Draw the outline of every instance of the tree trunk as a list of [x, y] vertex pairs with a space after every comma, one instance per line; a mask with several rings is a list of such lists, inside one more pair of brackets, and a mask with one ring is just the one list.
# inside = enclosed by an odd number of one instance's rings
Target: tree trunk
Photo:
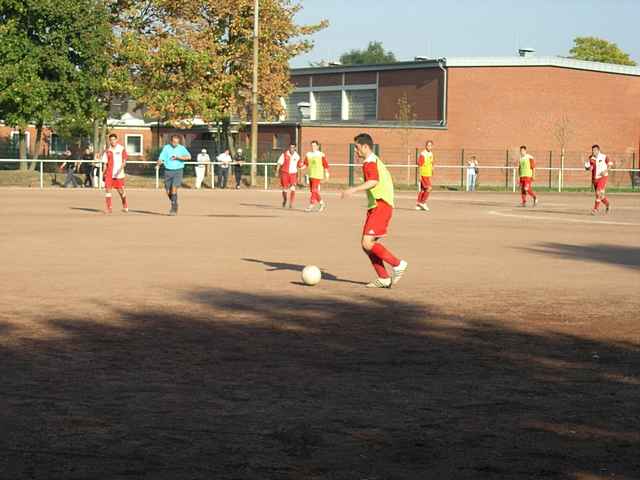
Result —
[[33, 161], [30, 163], [29, 170], [35, 170], [37, 165], [40, 154], [42, 150], [42, 146], [44, 123], [41, 121], [39, 121], [36, 126], [36, 136], [35, 151], [33, 157]]
[[27, 149], [28, 147], [26, 143], [26, 134], [24, 129], [19, 128], [19, 134], [18, 138], [19, 138], [18, 144], [19, 158], [21, 160], [20, 165], [20, 170], [28, 170], [28, 163], [26, 162], [27, 156]]

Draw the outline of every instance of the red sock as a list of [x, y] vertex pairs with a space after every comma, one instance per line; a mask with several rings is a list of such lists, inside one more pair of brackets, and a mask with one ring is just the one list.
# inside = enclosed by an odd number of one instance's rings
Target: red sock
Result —
[[594, 209], [597, 210], [598, 210], [600, 206], [600, 201], [601, 203], [600, 199], [597, 198], [595, 201]]
[[369, 252], [368, 255], [374, 269], [379, 278], [389, 278], [389, 274], [384, 266], [383, 261], [377, 256], [373, 252]]
[[607, 197], [603, 197], [601, 200], [604, 205], [608, 207], [609, 206], [609, 202]]
[[128, 201], [126, 195], [122, 197], [122, 202], [123, 208], [127, 209], [128, 207]]
[[423, 202], [423, 195], [424, 191], [422, 190], [420, 190], [417, 197], [417, 203], [419, 204]]
[[292, 206], [294, 202], [295, 196], [295, 190], [292, 190], [291, 192], [290, 190], [289, 201], [290, 206]]
[[425, 203], [427, 202], [430, 195], [430, 192], [426, 190], [425, 189], [423, 196], [423, 203]]
[[400, 264], [400, 260], [396, 257], [380, 243], [375, 243], [371, 251], [375, 255], [383, 261], [390, 265], [394, 267], [398, 266]]
[[521, 193], [521, 203], [524, 204], [526, 203], [526, 193]]
[[106, 205], [108, 211], [112, 210], [112, 198], [111, 194], [106, 194], [105, 197]]
[[531, 197], [535, 199], [536, 197], [536, 196], [532, 189], [530, 189], [529, 188], [528, 193]]

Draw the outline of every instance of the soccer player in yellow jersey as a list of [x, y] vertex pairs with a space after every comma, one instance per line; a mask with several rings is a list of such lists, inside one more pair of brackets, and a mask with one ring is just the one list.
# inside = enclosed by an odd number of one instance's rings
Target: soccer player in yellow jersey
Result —
[[527, 147], [523, 144], [520, 148], [519, 174], [521, 193], [521, 206], [524, 207], [526, 206], [527, 195], [531, 196], [533, 200], [533, 206], [537, 206], [537, 197], [532, 188], [532, 184], [535, 178], [535, 173], [536, 163], [534, 157], [527, 153]]
[[[365, 182], [360, 185], [343, 191], [342, 198], [349, 197], [358, 192], [366, 191], [368, 199], [368, 209], [362, 237], [362, 248], [369, 258], [378, 278], [367, 285], [367, 288], [389, 288], [399, 282], [409, 263], [396, 257], [379, 241], [386, 236], [393, 212], [394, 204], [394, 188], [391, 175], [385, 165], [373, 152], [373, 141], [370, 135], [363, 133], [356, 136], [354, 140], [358, 157], [363, 161], [363, 174]], [[385, 262], [391, 266], [391, 275], [385, 267]]]
[[416, 210], [429, 211], [429, 207], [427, 205], [427, 201], [432, 190], [432, 180], [434, 156], [432, 149], [433, 147], [433, 141], [430, 140], [426, 142], [425, 149], [421, 153], [418, 159], [418, 163], [420, 176], [420, 191], [417, 198]]
[[307, 153], [300, 167], [303, 170], [308, 168], [309, 183], [311, 195], [310, 200], [310, 205], [304, 210], [308, 212], [312, 212], [317, 204], [318, 206], [318, 212], [324, 211], [325, 204], [320, 195], [320, 185], [322, 180], [329, 179], [329, 166], [325, 154], [320, 150], [320, 146], [317, 140], [311, 141], [311, 152]]

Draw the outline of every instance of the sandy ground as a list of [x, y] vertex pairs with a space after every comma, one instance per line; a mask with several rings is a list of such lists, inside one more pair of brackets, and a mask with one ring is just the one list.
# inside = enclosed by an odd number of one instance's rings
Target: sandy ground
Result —
[[[278, 192], [242, 191], [182, 191], [180, 216], [167, 217], [168, 199], [156, 191], [131, 190], [129, 214], [101, 215], [102, 197], [95, 191], [1, 189], [0, 194], [0, 373], [0, 478], [71, 479], [99, 478], [216, 479], [640, 478], [640, 195], [612, 195], [613, 211], [609, 216], [589, 216], [593, 198], [586, 194], [545, 194], [537, 208], [520, 209], [517, 194], [436, 193], [430, 203], [431, 213], [415, 212], [412, 195], [401, 194], [386, 245], [410, 264], [406, 276], [394, 289], [370, 291], [362, 286], [375, 275], [359, 246], [365, 199], [341, 200], [328, 193], [328, 209], [322, 214], [303, 213], [308, 193], [299, 193], [296, 210], [280, 209]], [[323, 268], [324, 280], [316, 288], [300, 285], [300, 270], [310, 263]]]

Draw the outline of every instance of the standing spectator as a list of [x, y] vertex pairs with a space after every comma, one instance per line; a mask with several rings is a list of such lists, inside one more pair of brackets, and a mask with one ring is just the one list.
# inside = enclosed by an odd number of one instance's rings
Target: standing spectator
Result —
[[75, 173], [76, 167], [75, 162], [71, 161], [72, 154], [70, 150], [66, 149], [63, 154], [64, 162], [60, 166], [60, 171], [66, 172], [66, 175], [63, 186], [66, 189], [70, 183], [74, 188], [76, 188], [80, 185], [77, 178], [75, 177]]
[[226, 189], [227, 185], [230, 166], [232, 159], [230, 151], [227, 147], [224, 152], [217, 156], [217, 162], [220, 162], [218, 174], [218, 188]]
[[172, 135], [170, 143], [165, 145], [159, 156], [157, 163], [157, 169], [164, 163], [165, 169], [165, 188], [167, 195], [171, 202], [171, 209], [168, 215], [175, 216], [178, 214], [178, 190], [182, 183], [184, 166], [184, 162], [191, 160], [191, 155], [188, 150], [184, 146], [180, 144], [180, 137], [177, 135]]
[[83, 187], [92, 188], [92, 172], [93, 168], [92, 163], [94, 159], [94, 155], [93, 151], [91, 147], [87, 147], [84, 152], [83, 157], [83, 161], [81, 164], [81, 170], [85, 177], [83, 183]]
[[234, 157], [234, 161], [233, 165], [234, 169], [234, 173], [236, 184], [236, 189], [240, 189], [241, 182], [242, 178], [242, 170], [244, 163], [244, 159], [243, 150], [240, 148], [238, 148]]
[[476, 191], [476, 184], [478, 169], [478, 163], [475, 156], [472, 156], [468, 162], [467, 169], [467, 178], [466, 191]]
[[207, 151], [204, 147], [197, 156], [197, 160], [198, 164], [195, 168], [196, 174], [196, 189], [200, 189], [206, 175], [208, 168], [210, 164], [210, 157], [207, 152]]

